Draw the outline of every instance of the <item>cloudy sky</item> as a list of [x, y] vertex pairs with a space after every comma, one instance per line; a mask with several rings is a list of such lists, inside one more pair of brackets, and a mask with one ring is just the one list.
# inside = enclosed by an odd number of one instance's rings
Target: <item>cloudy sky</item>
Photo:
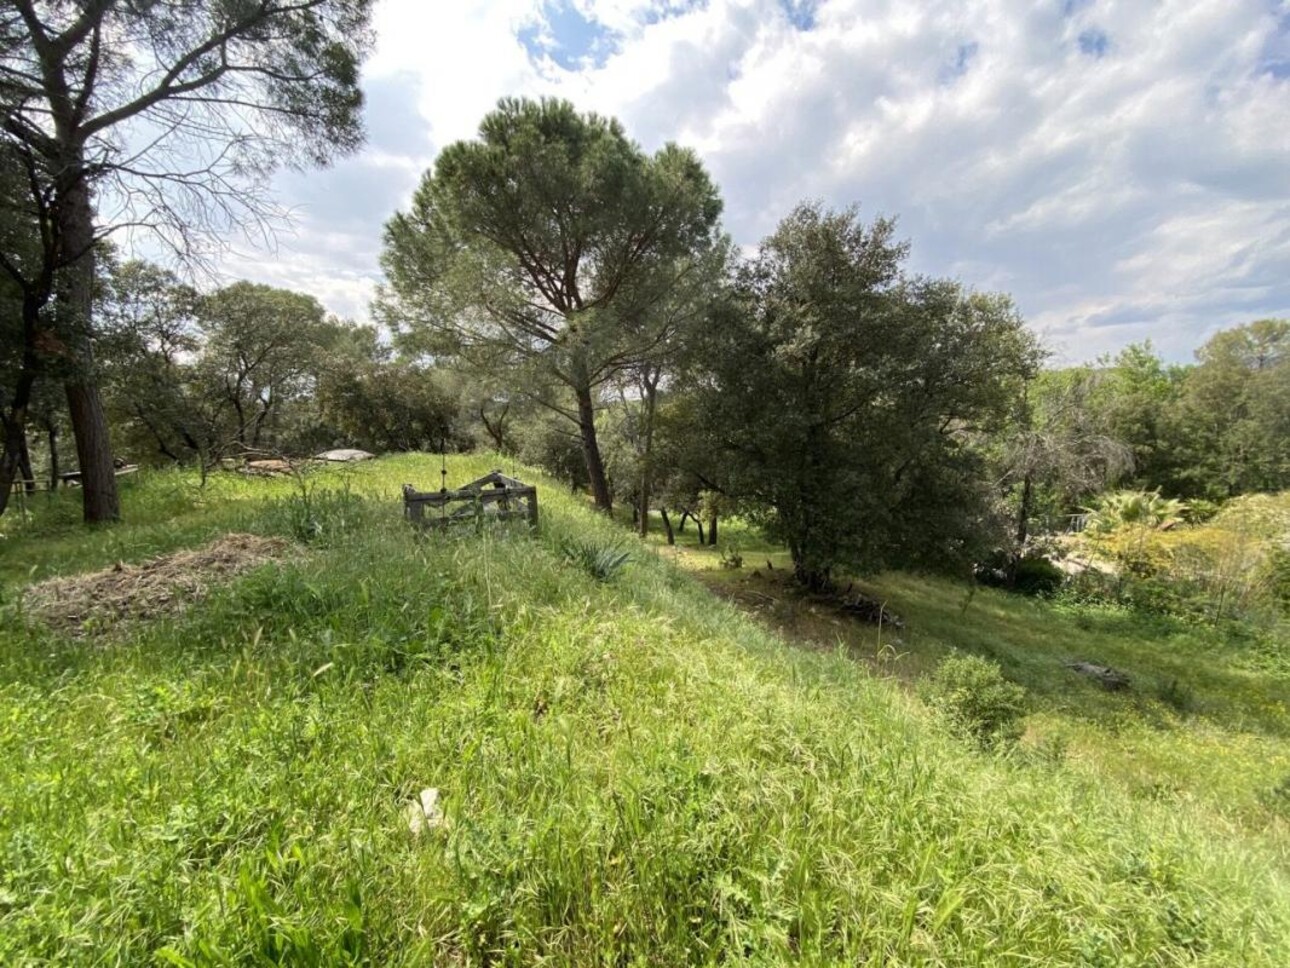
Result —
[[295, 225], [272, 253], [237, 251], [223, 261], [222, 272], [312, 292], [333, 312], [363, 320], [378, 280], [381, 226], [406, 200], [441, 146], [471, 135], [501, 95], [562, 95], [584, 109], [615, 115], [647, 150], [672, 140], [697, 149], [724, 191], [726, 228], [739, 244], [755, 245], [798, 200], [809, 198], [897, 217], [917, 271], [955, 276], [973, 287], [1009, 291], [1061, 361], [1085, 360], [1148, 337], [1171, 359], [1184, 360], [1214, 330], [1267, 315], [1290, 316], [1290, 0], [641, 0], [377, 0], [377, 48], [366, 70], [368, 146], [327, 172], [278, 176], [278, 196], [295, 211]]

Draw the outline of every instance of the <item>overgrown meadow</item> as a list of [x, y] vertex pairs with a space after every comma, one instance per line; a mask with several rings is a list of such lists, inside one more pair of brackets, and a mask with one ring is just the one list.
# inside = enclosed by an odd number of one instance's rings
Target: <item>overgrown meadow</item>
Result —
[[[541, 532], [512, 528], [417, 536], [400, 520], [399, 484], [437, 485], [437, 459], [403, 457], [281, 481], [144, 472], [126, 486], [124, 525], [84, 531], [73, 494], [4, 518], [0, 690], [0, 954], [3, 964], [611, 964], [810, 963], [864, 964], [1281, 965], [1290, 957], [1290, 898], [1284, 824], [1272, 806], [1228, 814], [1210, 797], [1146, 797], [1089, 754], [1074, 763], [1025, 743], [1005, 754], [966, 743], [910, 690], [857, 659], [851, 646], [805, 649], [791, 643], [547, 479], [521, 468], [542, 490]], [[291, 553], [220, 585], [187, 611], [53, 634], [23, 607], [25, 584], [203, 544], [228, 531], [287, 536]], [[1084, 624], [1128, 655], [1141, 653], [1099, 613], [1075, 614], [981, 590], [956, 621], [966, 590], [896, 575], [885, 580], [906, 609], [907, 636], [986, 652], [991, 624], [1000, 628], [1005, 672], [1027, 666], [1015, 625], [1027, 619], [1053, 634]], [[1032, 659], [1028, 732], [1059, 731], [1074, 721], [1059, 675]], [[1215, 721], [1285, 757], [1284, 713], [1214, 715]], [[441, 790], [446, 822], [413, 836], [405, 806], [425, 786]], [[1280, 672], [1252, 670], [1250, 703], [1276, 702]], [[499, 458], [450, 458], [450, 484], [487, 471]], [[1140, 741], [1167, 750], [1180, 733], [1164, 722]]]

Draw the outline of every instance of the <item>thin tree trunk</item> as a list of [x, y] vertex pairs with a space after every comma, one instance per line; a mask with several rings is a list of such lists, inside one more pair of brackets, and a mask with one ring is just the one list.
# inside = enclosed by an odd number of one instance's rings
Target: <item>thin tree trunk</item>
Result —
[[1019, 555], [1028, 537], [1028, 528], [1033, 498], [1033, 485], [1032, 476], [1028, 473], [1023, 476], [1023, 487], [1020, 501], [1015, 538]]
[[716, 546], [718, 542], [718, 516], [714, 514], [710, 519], [708, 534], [708, 546]]
[[114, 521], [121, 515], [108, 425], [94, 370], [92, 330], [95, 272], [93, 214], [82, 158], [78, 149], [69, 162], [69, 176], [72, 180], [65, 192], [58, 216], [61, 231], [66, 283], [61, 294], [64, 321], [59, 328], [65, 338], [71, 373], [64, 384], [79, 463], [82, 487], [83, 517], [87, 523]]
[[648, 375], [642, 381], [645, 400], [644, 427], [644, 435], [640, 482], [639, 484], [641, 513], [639, 525], [639, 535], [646, 538], [648, 531], [652, 484], [652, 444], [653, 440], [657, 397], [658, 375], [654, 376], [652, 381]]
[[700, 546], [706, 545], [704, 527], [700, 519], [696, 518], [693, 519], [698, 530], [698, 542]]
[[27, 412], [30, 404], [31, 393], [35, 383], [35, 373], [29, 369], [24, 369], [19, 378], [8, 414], [3, 418], [4, 441], [3, 456], [0, 460], [0, 515], [6, 510], [14, 484], [20, 469], [21, 456], [25, 446]]
[[46, 424], [48, 443], [50, 468], [49, 473], [49, 486], [51, 494], [58, 489], [60, 481], [60, 458], [58, 441], [59, 435], [56, 422], [51, 419]]
[[661, 508], [660, 511], [663, 524], [665, 528], [667, 545], [675, 545], [675, 537], [671, 523], [666, 508]]
[[505, 453], [505, 423], [510, 407], [509, 402], [503, 408], [496, 422], [490, 421], [486, 413], [486, 409], [482, 404], [478, 410], [478, 414], [487, 432], [499, 453]]
[[595, 412], [590, 387], [584, 384], [576, 389], [579, 419], [579, 426], [590, 487], [597, 510], [607, 513], [612, 512], [612, 499], [609, 489], [601, 453], [599, 449], [595, 425]]
[[23, 486], [28, 495], [34, 494], [36, 487], [36, 483], [32, 466], [29, 445], [25, 429], [20, 439], [19, 470], [22, 476]]
[[686, 523], [690, 516], [688, 511], [683, 511], [678, 524], [677, 531], [680, 533], [684, 533]]

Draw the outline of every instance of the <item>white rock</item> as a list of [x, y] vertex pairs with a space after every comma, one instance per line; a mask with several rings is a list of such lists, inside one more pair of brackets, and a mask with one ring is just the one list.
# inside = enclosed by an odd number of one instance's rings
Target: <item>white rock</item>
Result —
[[427, 788], [422, 790], [417, 801], [410, 802], [405, 810], [410, 832], [415, 836], [428, 829], [434, 829], [446, 826], [447, 822], [440, 805], [440, 791], [436, 788]]
[[346, 449], [342, 448], [323, 452], [315, 456], [316, 460], [332, 462], [353, 462], [374, 459], [375, 455], [359, 449]]

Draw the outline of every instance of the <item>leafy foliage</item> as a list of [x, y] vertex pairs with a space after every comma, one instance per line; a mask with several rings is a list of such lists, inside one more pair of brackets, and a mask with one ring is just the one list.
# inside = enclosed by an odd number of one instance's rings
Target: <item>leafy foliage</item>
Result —
[[938, 665], [925, 690], [931, 705], [942, 713], [954, 728], [988, 749], [1001, 749], [1015, 744], [1022, 734], [1021, 721], [1026, 712], [1026, 693], [1022, 687], [1005, 679], [998, 665], [976, 655], [958, 654], [947, 657]]
[[535, 394], [565, 392], [572, 399], [553, 408], [574, 424], [580, 437], [590, 486], [599, 507], [609, 509], [611, 497], [597, 438], [595, 390], [666, 341], [678, 322], [670, 307], [701, 282], [711, 253], [718, 251], [717, 221], [722, 207], [716, 189], [694, 152], [670, 144], [649, 156], [629, 140], [619, 122], [593, 114], [580, 115], [568, 101], [505, 99], [481, 122], [478, 139], [448, 145], [424, 177], [408, 211], [396, 215], [386, 226], [383, 262], [388, 281], [380, 304], [382, 315], [410, 352], [434, 354], [489, 374], [509, 373], [516, 387]]
[[963, 292], [955, 283], [904, 278], [900, 271], [907, 247], [894, 241], [894, 225], [884, 219], [867, 226], [852, 211], [832, 212], [804, 205], [791, 214], [736, 277], [731, 298], [720, 307], [691, 358], [688, 383], [697, 400], [691, 434], [704, 441], [710, 462], [721, 465], [729, 493], [746, 504], [790, 548], [799, 578], [815, 587], [826, 585], [837, 566], [867, 571], [892, 564], [950, 567], [967, 564], [990, 537], [993, 509], [979, 454], [970, 446], [969, 433], [998, 425], [1037, 359], [1034, 343], [1006, 298]]
[[631, 553], [617, 546], [602, 546], [590, 540], [571, 538], [565, 538], [560, 545], [560, 551], [566, 561], [580, 568], [597, 581], [604, 582], [612, 581], [631, 560]]
[[1161, 497], [1160, 492], [1118, 491], [1099, 496], [1095, 506], [1089, 509], [1086, 527], [1094, 534], [1110, 534], [1125, 528], [1153, 529], [1166, 530], [1182, 523], [1187, 506], [1181, 501]]

